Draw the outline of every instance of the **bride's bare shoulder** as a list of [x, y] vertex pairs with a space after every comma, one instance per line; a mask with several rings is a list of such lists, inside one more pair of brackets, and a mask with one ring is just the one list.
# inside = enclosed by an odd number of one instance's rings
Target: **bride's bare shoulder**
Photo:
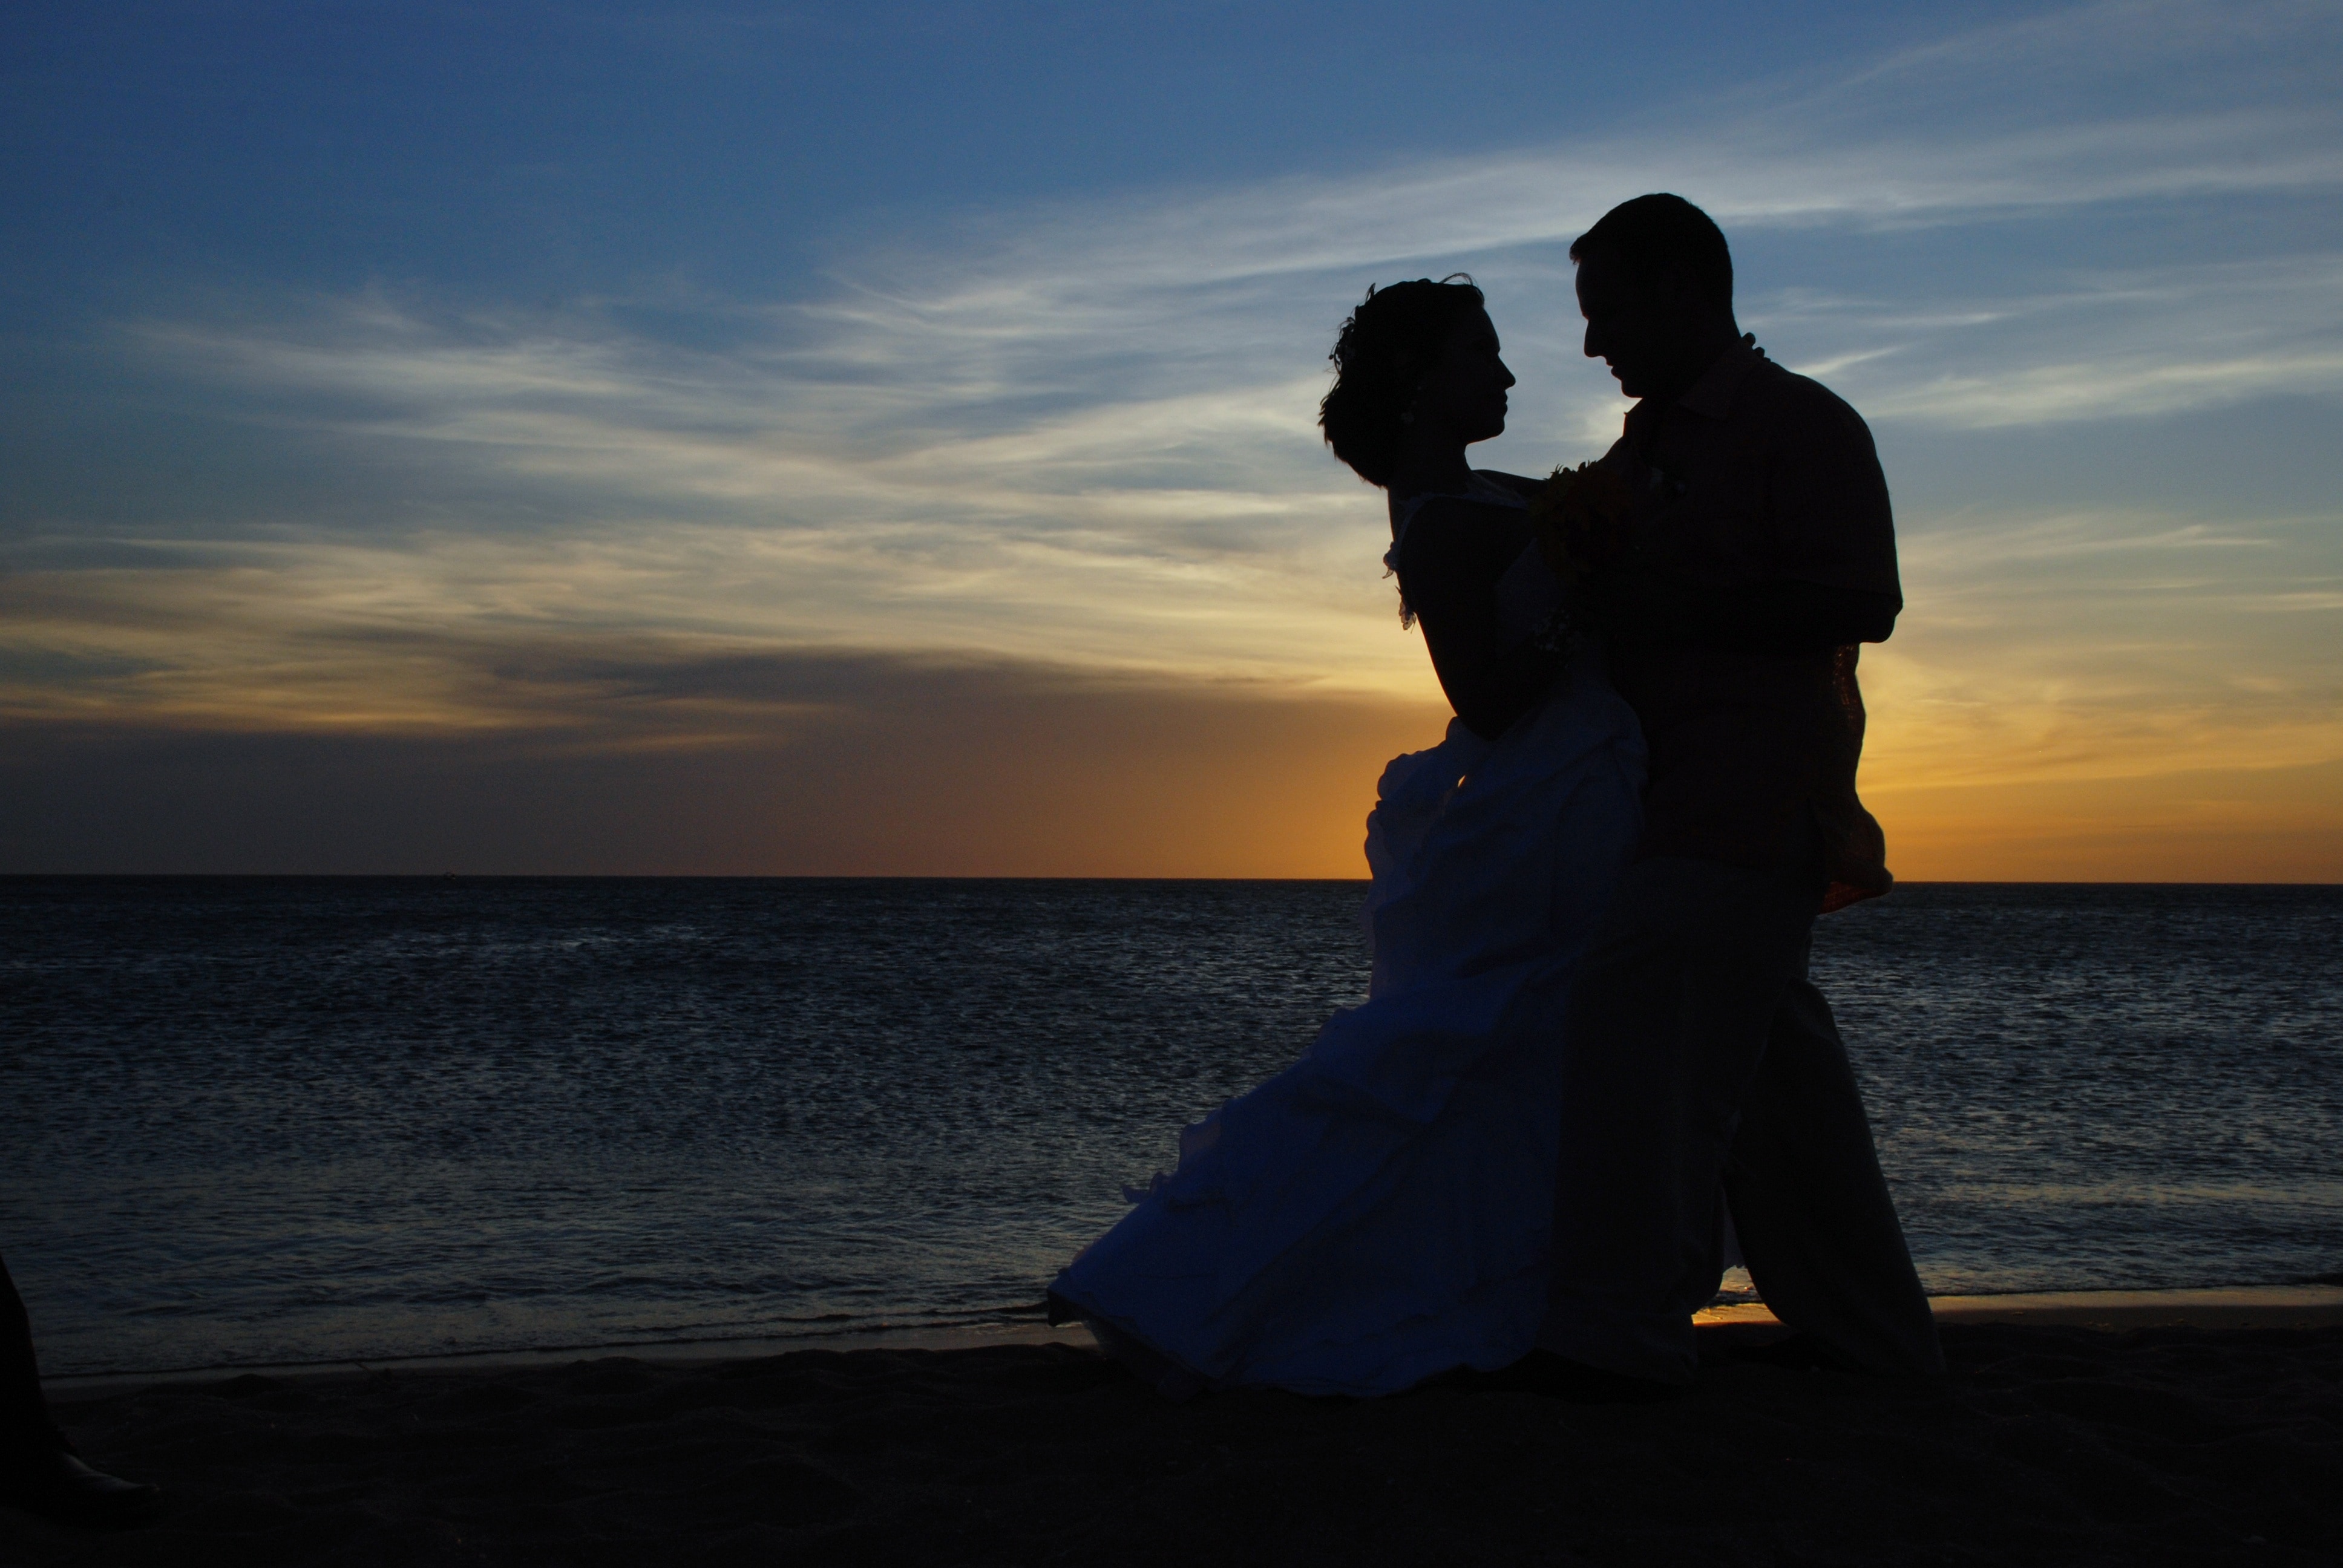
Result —
[[1543, 492], [1547, 483], [1546, 479], [1493, 470], [1474, 470], [1476, 477], [1489, 482], [1526, 500], [1534, 499]]
[[1487, 558], [1522, 542], [1514, 536], [1523, 528], [1523, 515], [1519, 509], [1458, 496], [1433, 496], [1421, 501], [1409, 523], [1397, 561], [1401, 569], [1487, 564]]

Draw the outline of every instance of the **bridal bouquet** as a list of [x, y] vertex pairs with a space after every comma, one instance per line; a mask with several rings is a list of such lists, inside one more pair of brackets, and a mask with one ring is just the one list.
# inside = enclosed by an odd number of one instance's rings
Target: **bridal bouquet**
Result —
[[1575, 584], [1590, 572], [1614, 562], [1625, 551], [1627, 524], [1634, 498], [1629, 484], [1612, 469], [1584, 462], [1574, 469], [1557, 467], [1530, 503], [1529, 513], [1545, 564], [1564, 584]]
[[1556, 468], [1528, 507], [1540, 555], [1559, 587], [1558, 601], [1541, 618], [1530, 640], [1546, 652], [1569, 656], [1587, 641], [1586, 618], [1580, 605], [1580, 587], [1589, 574], [1617, 560], [1624, 552], [1634, 497], [1629, 485], [1611, 468], [1583, 463], [1575, 468]]

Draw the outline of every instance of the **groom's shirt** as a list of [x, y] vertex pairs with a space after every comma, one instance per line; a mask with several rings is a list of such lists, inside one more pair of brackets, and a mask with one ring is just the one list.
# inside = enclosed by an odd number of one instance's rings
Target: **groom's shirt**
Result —
[[[1739, 346], [1725, 354], [1673, 404], [1644, 399], [1627, 414], [1624, 434], [1606, 457], [1639, 491], [1631, 546], [1640, 563], [1709, 598], [1785, 579], [1881, 594], [1901, 602], [1888, 493], [1871, 437], [1860, 416], [1820, 384], [1776, 367], [1754, 347]], [[1680, 640], [1622, 638], [1611, 648], [1613, 679], [1640, 717], [1651, 757], [1643, 856], [1684, 856], [1763, 869], [1779, 864], [1802, 815], [1818, 825], [1824, 843], [1829, 909], [1886, 890], [1883, 836], [1855, 794], [1864, 722], [1854, 647], [1795, 653], [1735, 651]]]

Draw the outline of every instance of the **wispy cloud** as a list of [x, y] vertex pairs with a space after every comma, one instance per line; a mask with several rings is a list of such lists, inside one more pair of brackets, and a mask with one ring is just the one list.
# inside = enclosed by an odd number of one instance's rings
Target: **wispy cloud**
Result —
[[[344, 491], [192, 539], [169, 518], [81, 517], [51, 534], [168, 552], [167, 571], [124, 561], [61, 570], [57, 538], [18, 541], [0, 698], [28, 719], [412, 733], [560, 728], [601, 699], [586, 649], [597, 638], [658, 647], [678, 660], [819, 649], [968, 658], [1436, 703], [1419, 643], [1396, 629], [1380, 502], [1326, 457], [1312, 425], [1326, 343], [1366, 282], [1470, 267], [1490, 288], [1523, 378], [1516, 427], [1490, 459], [1523, 469], [1591, 456], [1616, 428], [1620, 400], [1581, 357], [1563, 246], [1621, 196], [1673, 187], [1709, 206], [1738, 242], [1745, 318], [1787, 363], [1825, 374], [1885, 432], [2057, 431], [2198, 413], [2270, 397], [2343, 398], [2343, 233], [2326, 216], [2343, 190], [2343, 112], [2314, 62], [2343, 61], [2331, 6], [2102, 5], [1962, 35], [1825, 80], [1771, 83], [1569, 144], [1230, 186], [1161, 189], [833, 234], [828, 277], [782, 298], [715, 298], [675, 289], [538, 312], [407, 286], [123, 324], [122, 353], [325, 466], [362, 452]], [[2290, 632], [2330, 610], [2333, 552], [2302, 519], [2187, 514], [2117, 493], [2105, 510], [1967, 518], [1942, 504], [1909, 513], [1906, 629], [1869, 664], [1880, 696], [1874, 771], [1885, 786], [2036, 769], [2107, 775], [2248, 757], [2285, 762], [2343, 755], [2332, 685]], [[676, 697], [679, 732], [734, 736], [739, 714]]]

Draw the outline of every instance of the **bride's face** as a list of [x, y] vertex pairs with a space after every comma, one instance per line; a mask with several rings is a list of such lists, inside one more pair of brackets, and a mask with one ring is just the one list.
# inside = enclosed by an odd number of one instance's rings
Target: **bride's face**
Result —
[[1507, 391], [1516, 381], [1502, 359], [1498, 336], [1486, 312], [1476, 309], [1458, 322], [1446, 340], [1442, 356], [1422, 382], [1415, 407], [1417, 421], [1468, 445], [1503, 434], [1508, 409]]

